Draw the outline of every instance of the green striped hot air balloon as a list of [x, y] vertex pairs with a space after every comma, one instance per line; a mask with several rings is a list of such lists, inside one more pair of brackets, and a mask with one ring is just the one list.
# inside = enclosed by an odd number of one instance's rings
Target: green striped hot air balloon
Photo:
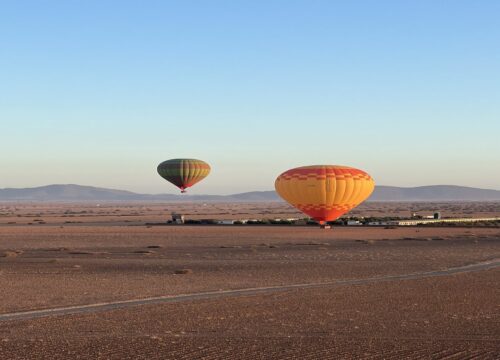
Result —
[[186, 192], [186, 188], [190, 187], [202, 180], [210, 173], [210, 167], [205, 161], [194, 159], [171, 159], [165, 161], [158, 165], [157, 170], [160, 176], [171, 183], [180, 188], [182, 193]]

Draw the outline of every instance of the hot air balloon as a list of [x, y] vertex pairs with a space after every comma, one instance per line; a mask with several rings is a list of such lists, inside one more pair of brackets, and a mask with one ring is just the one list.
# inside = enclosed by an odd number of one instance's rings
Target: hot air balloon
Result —
[[210, 167], [205, 161], [194, 159], [170, 159], [172, 160], [167, 160], [158, 165], [157, 170], [160, 176], [181, 189], [181, 193], [185, 193], [187, 188], [192, 186], [205, 178], [210, 172]]
[[324, 228], [326, 222], [335, 220], [361, 203], [368, 198], [374, 189], [374, 180], [364, 171], [350, 167], [337, 165], [316, 165], [295, 168], [287, 171], [278, 176], [275, 182], [275, 188], [278, 194], [286, 201], [320, 223]]

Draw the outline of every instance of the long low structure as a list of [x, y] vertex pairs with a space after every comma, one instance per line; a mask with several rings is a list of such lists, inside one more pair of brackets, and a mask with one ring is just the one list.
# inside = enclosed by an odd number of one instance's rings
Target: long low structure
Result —
[[423, 219], [407, 220], [389, 221], [386, 223], [387, 225], [408, 226], [412, 226], [421, 224], [442, 223], [457, 223], [472, 222], [495, 221], [500, 221], [500, 217], [491, 217], [489, 218], [460, 218], [438, 219]]

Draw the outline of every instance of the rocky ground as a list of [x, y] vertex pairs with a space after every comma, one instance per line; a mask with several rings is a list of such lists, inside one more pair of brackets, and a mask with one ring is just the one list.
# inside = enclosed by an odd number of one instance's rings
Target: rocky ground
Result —
[[[475, 358], [494, 359], [500, 357], [500, 267], [486, 270], [412, 279], [396, 279], [355, 284], [346, 283], [246, 295], [187, 300], [171, 303], [132, 306], [121, 309], [19, 320], [0, 320], [0, 359], [147, 359], [294, 358], [298, 359], [339, 358], [441, 358], [452, 359]], [[312, 227], [266, 226], [156, 226], [117, 224], [96, 224], [83, 222], [63, 225], [35, 225], [5, 224], [0, 227], [0, 314], [59, 307], [213, 291], [374, 278], [441, 270], [500, 258], [500, 228], [399, 228], [395, 229], [343, 227], [328, 231]]]

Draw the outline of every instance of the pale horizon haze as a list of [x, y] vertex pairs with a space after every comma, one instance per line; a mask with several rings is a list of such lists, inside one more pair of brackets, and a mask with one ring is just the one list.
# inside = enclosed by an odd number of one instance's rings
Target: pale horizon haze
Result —
[[184, 157], [199, 158], [212, 166], [211, 175], [188, 191], [192, 194], [222, 194], [273, 189], [276, 176], [292, 167], [316, 164], [342, 164], [366, 170], [379, 185], [414, 186], [443, 184], [500, 189], [500, 1], [304, 1], [90, 1], [4, 1], [0, 9], [0, 187], [29, 187], [68, 183], [121, 189], [144, 193], [178, 193], [177, 189], [157, 175], [156, 166], [165, 159]]

